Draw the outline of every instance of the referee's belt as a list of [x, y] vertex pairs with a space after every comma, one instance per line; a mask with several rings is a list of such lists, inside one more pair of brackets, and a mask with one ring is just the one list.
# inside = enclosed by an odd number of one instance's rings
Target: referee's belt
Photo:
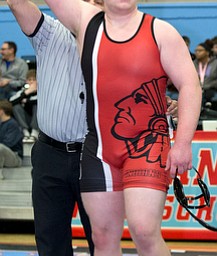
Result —
[[48, 136], [41, 131], [39, 133], [38, 139], [42, 142], [47, 144], [57, 149], [67, 152], [72, 153], [81, 152], [82, 148], [82, 143], [80, 142], [62, 142], [55, 140], [52, 138]]

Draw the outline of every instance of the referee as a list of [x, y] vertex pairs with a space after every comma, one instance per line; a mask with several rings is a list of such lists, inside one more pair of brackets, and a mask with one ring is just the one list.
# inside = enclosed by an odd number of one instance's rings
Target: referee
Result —
[[33, 179], [33, 185], [32, 190], [35, 226], [35, 235], [38, 252], [40, 256], [73, 256], [73, 250], [72, 245], [71, 222], [72, 214], [76, 203], [78, 204], [79, 212], [88, 242], [91, 256], [93, 253], [93, 243], [91, 239], [91, 231], [90, 224], [81, 200], [79, 184], [80, 166], [80, 158], [83, 140], [86, 133], [86, 114], [85, 87], [84, 83], [74, 36], [58, 21], [45, 14], [42, 14], [35, 4], [27, 0], [7, 0], [8, 4], [15, 16], [22, 30], [29, 38], [36, 53], [37, 65], [38, 99], [38, 123], [40, 131], [38, 140], [34, 145], [32, 151]]

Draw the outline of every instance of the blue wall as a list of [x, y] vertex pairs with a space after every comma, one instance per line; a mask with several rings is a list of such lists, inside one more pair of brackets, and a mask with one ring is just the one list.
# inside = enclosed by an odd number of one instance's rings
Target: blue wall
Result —
[[[12, 41], [16, 42], [18, 48], [17, 55], [19, 57], [25, 55], [34, 55], [34, 51], [29, 41], [25, 35], [24, 35], [19, 26], [14, 16], [8, 7], [0, 7], [0, 48], [4, 41]], [[44, 12], [53, 16], [52, 12], [45, 6], [39, 8]]]
[[139, 7], [143, 12], [147, 12], [157, 17], [167, 21], [171, 24], [178, 30], [181, 35], [186, 35], [190, 37], [191, 41], [191, 50], [194, 51], [195, 47], [200, 43], [204, 41], [208, 38], [213, 38], [211, 37], [217, 36], [217, 3], [189, 3], [188, 4], [184, 3], [166, 4], [152, 4], [146, 5], [148, 4], [139, 5]]
[[[157, 17], [165, 20], [172, 24], [179, 32], [182, 35], [188, 35], [191, 40], [191, 49], [193, 52], [197, 44], [201, 42], [206, 40], [207, 38], [211, 38], [217, 35], [217, 3], [189, 3], [159, 4], [139, 4], [139, 8], [141, 11], [149, 13]], [[13, 15], [10, 11], [8, 7], [0, 7], [0, 46], [5, 40], [15, 41], [18, 46], [18, 51], [17, 56], [28, 55], [35, 54], [28, 40], [24, 35], [20, 29]], [[48, 14], [52, 15], [51, 11], [45, 6], [41, 6], [40, 9]]]

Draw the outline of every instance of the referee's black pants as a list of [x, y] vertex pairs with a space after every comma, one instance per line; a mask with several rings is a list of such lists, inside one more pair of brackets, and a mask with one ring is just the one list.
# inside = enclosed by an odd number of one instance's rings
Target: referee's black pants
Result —
[[32, 160], [33, 170], [32, 174], [33, 178], [32, 193], [34, 213], [35, 231], [35, 235], [38, 252], [40, 256], [73, 256], [72, 239], [73, 233], [71, 227], [71, 223], [72, 215], [76, 201], [78, 204], [79, 212], [88, 242], [91, 256], [93, 253], [93, 243], [91, 239], [91, 230], [89, 220], [84, 209], [81, 199], [79, 186], [80, 164], [80, 152], [72, 153], [61, 151], [53, 147], [38, 140], [34, 145], [32, 149]]

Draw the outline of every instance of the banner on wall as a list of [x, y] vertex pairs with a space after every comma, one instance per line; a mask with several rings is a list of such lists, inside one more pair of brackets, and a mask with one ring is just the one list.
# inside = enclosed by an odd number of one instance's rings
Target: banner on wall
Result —
[[[199, 172], [203, 181], [206, 183], [210, 192], [210, 207], [200, 208], [192, 211], [196, 216], [209, 224], [209, 225], [217, 227], [217, 132], [210, 132], [196, 131], [192, 145], [193, 159], [193, 165]], [[179, 205], [174, 195], [172, 183], [168, 192], [166, 203], [164, 210], [162, 225], [162, 232], [164, 239], [173, 240], [217, 240], [217, 232], [210, 231], [202, 226], [193, 218], [190, 215], [183, 207]], [[184, 191], [186, 196], [196, 196], [202, 193], [197, 182], [198, 175], [193, 170], [184, 173], [179, 178], [183, 185]], [[73, 233], [73, 237], [84, 237], [84, 232], [80, 220], [78, 210], [76, 209], [73, 215], [72, 221]], [[130, 238], [127, 222], [125, 222], [124, 227], [123, 238]], [[203, 198], [199, 198], [199, 204], [204, 204]]]

